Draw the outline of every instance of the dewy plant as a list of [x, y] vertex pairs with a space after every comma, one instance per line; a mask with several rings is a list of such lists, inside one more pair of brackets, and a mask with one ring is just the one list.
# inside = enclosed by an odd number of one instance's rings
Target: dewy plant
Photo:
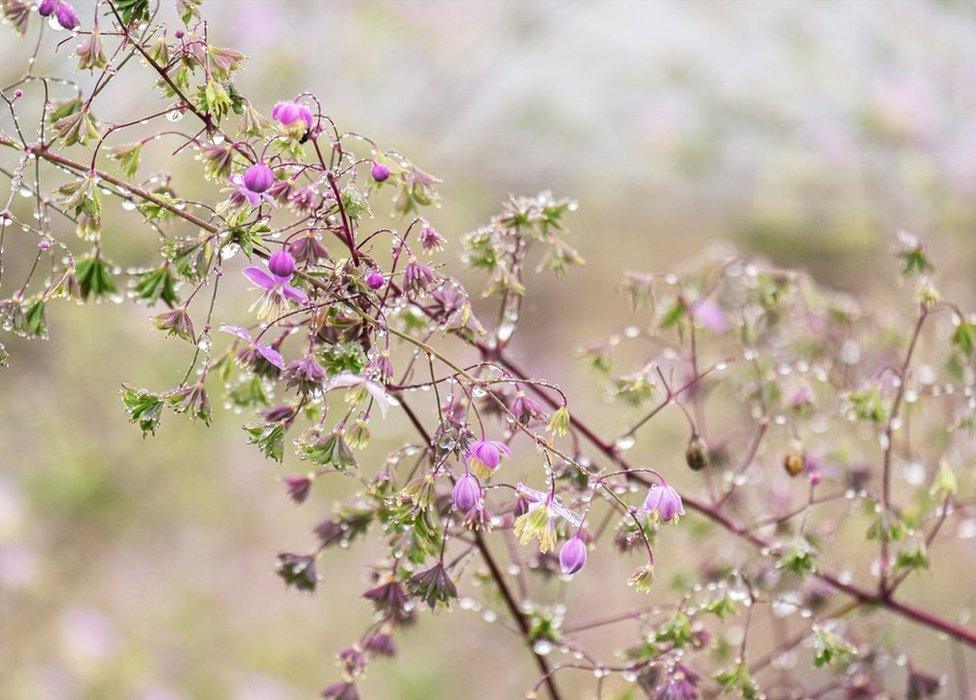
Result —
[[[923, 243], [902, 233], [895, 250], [915, 297], [885, 314], [818, 287], [806, 276], [717, 248], [679, 273], [626, 274], [623, 287], [636, 312], [634, 325], [581, 351], [612, 399], [631, 408], [635, 421], [603, 436], [574, 411], [567, 390], [527, 372], [509, 348], [522, 314], [526, 274], [561, 274], [581, 262], [563, 227], [575, 204], [552, 196], [512, 197], [487, 225], [463, 237], [461, 263], [487, 280], [479, 295], [498, 303], [491, 324], [475, 318], [469, 292], [451, 275], [446, 238], [420, 214], [438, 201], [437, 180], [403, 155], [337, 125], [314, 94], [283, 95], [265, 115], [234, 87], [245, 56], [209, 42], [200, 1], [99, 0], [82, 16], [66, 0], [0, 0], [6, 23], [23, 38], [26, 73], [2, 90], [1, 147], [10, 192], [0, 203], [0, 315], [5, 332], [43, 339], [51, 304], [131, 299], [147, 308], [160, 337], [188, 360], [170, 388], [122, 386], [121, 402], [128, 419], [149, 435], [176, 414], [208, 423], [212, 400], [252, 413], [242, 435], [264, 458], [287, 465], [283, 492], [299, 505], [339, 477], [355, 481], [356, 494], [314, 523], [315, 546], [277, 555], [277, 571], [285, 585], [307, 592], [328, 585], [329, 550], [370, 538], [383, 545], [361, 603], [376, 610], [371, 622], [339, 656], [339, 672], [323, 697], [351, 699], [366, 668], [396, 653], [397, 630], [451, 605], [478, 611], [492, 630], [512, 629], [538, 669], [526, 696], [568, 697], [569, 688], [623, 697], [690, 698], [728, 693], [745, 697], [932, 696], [950, 667], [922, 671], [901, 652], [905, 641], [923, 635], [957, 652], [976, 645], [967, 610], [946, 613], [943, 600], [912, 602], [900, 595], [903, 582], [916, 575], [939, 578], [942, 561], [928, 552], [972, 512], [975, 323], [961, 308], [941, 299]], [[116, 231], [102, 221], [107, 207], [125, 209], [130, 237], [140, 228], [159, 241], [155, 264], [134, 270], [112, 254]], [[628, 611], [610, 610], [599, 599], [566, 608], [567, 589], [586, 576], [601, 577], [601, 585], [648, 593], [647, 602]], [[661, 413], [681, 417], [683, 429], [652, 469], [625, 456]], [[122, 74], [133, 74], [144, 110], [115, 123], [101, 120], [99, 109]], [[366, 446], [399, 415], [415, 436], [382, 458]], [[251, 311], [222, 317], [221, 287], [250, 287]], [[200, 169], [199, 201], [165, 170], [180, 159]], [[615, 650], [590, 649], [586, 632], [615, 625]], [[46, 75], [53, 54], [73, 52], [78, 68], [67, 76]], [[394, 225], [377, 228], [371, 211], [392, 198]], [[625, 559], [630, 576], [606, 576], [617, 558]], [[910, 462], [918, 473], [906, 481], [895, 473]], [[0, 347], [0, 359], [15, 372], [17, 360]]]

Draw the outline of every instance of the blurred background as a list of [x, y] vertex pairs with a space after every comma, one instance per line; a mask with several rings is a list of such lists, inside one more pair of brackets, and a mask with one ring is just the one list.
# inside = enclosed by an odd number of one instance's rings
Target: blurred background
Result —
[[[909, 290], [898, 290], [888, 250], [899, 228], [924, 235], [943, 274], [943, 292], [971, 308], [976, 247], [976, 5], [966, 2], [819, 3], [335, 2], [208, 0], [203, 7], [214, 43], [242, 50], [251, 57], [235, 84], [266, 115], [275, 101], [312, 90], [342, 127], [365, 134], [442, 178], [443, 207], [428, 217], [453, 242], [493, 214], [507, 194], [545, 190], [579, 200], [571, 237], [589, 264], [558, 284], [548, 277], [533, 279], [516, 348], [534, 372], [571, 387], [577, 413], [603, 416], [600, 386], [574, 356], [576, 348], [631, 321], [618, 285], [622, 271], [667, 269], [719, 239], [783, 264], [804, 267], [824, 284], [911, 307]], [[217, 407], [213, 428], [167, 417], [157, 438], [144, 440], [119, 409], [120, 382], [155, 388], [173, 386], [184, 364], [148, 330], [147, 311], [133, 305], [51, 305], [51, 341], [29, 345], [5, 337], [12, 363], [0, 376], [0, 698], [305, 698], [339, 676], [334, 654], [356, 638], [371, 612], [358, 597], [369, 572], [369, 548], [329, 552], [322, 563], [323, 585], [314, 597], [286, 590], [274, 574], [273, 555], [311, 546], [310, 527], [337, 495], [321, 489], [299, 510], [284, 497], [276, 480], [284, 472], [244, 445], [240, 417]], [[360, 686], [365, 698], [519, 698], [536, 676], [516, 637], [459, 605], [403, 635], [399, 661], [378, 664]], [[587, 619], [635, 605], [628, 589], [595, 607], [587, 595], [601, 590], [601, 576], [580, 576], [571, 594]], [[0, 44], [0, 82], [7, 84], [22, 72], [28, 45], [4, 30]], [[138, 111], [148, 82], [136, 80], [110, 97], [119, 113]], [[152, 236], [119, 228], [128, 257], [151, 256]], [[249, 301], [246, 294], [222, 307], [217, 319], [233, 322]], [[946, 648], [919, 640], [921, 658], [944, 663]], [[406, 437], [393, 427], [370, 455]], [[172, 163], [176, 180], [193, 163]], [[55, 73], [60, 61], [48, 58], [39, 65]], [[589, 697], [590, 683], [569, 697]]]

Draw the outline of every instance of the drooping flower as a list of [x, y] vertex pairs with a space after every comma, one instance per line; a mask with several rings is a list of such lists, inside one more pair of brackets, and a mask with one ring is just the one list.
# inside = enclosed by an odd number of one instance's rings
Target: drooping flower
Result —
[[404, 285], [408, 290], [417, 291], [426, 291], [436, 280], [436, 276], [429, 266], [421, 263], [411, 256], [408, 261], [403, 273]]
[[247, 329], [238, 326], [228, 325], [222, 325], [219, 330], [234, 335], [246, 343], [245, 347], [238, 353], [237, 358], [240, 363], [250, 367], [259, 374], [268, 374], [266, 366], [262, 367], [262, 361], [279, 370], [284, 369], [284, 362], [280, 353], [272, 347], [255, 342]]
[[471, 442], [467, 449], [466, 458], [468, 467], [477, 474], [487, 478], [499, 465], [502, 458], [511, 456], [510, 449], [504, 443], [497, 441], [483, 439]]
[[271, 255], [268, 260], [268, 267], [270, 272], [278, 277], [290, 277], [294, 274], [296, 262], [292, 255], [287, 250], [279, 250]]
[[277, 558], [277, 573], [287, 584], [299, 590], [314, 591], [318, 582], [318, 578], [315, 565], [315, 557], [311, 555], [301, 555], [290, 553], [280, 553]]
[[272, 111], [272, 116], [281, 126], [283, 132], [292, 137], [298, 139], [302, 138], [308, 130], [312, 129], [314, 122], [313, 114], [307, 106], [292, 100], [277, 102]]
[[391, 635], [386, 633], [381, 632], [372, 636], [366, 643], [366, 650], [374, 654], [382, 656], [391, 657], [396, 656], [396, 646]]
[[709, 330], [717, 334], [724, 333], [727, 329], [727, 323], [725, 313], [717, 303], [710, 299], [705, 298], [693, 303], [691, 309], [691, 316]]
[[652, 587], [654, 578], [654, 566], [653, 562], [650, 562], [638, 568], [632, 573], [627, 582], [629, 586], [633, 586], [637, 590], [645, 593], [650, 592]]
[[94, 27], [88, 37], [76, 48], [76, 54], [79, 58], [78, 70], [92, 70], [104, 68], [109, 63], [104, 51], [99, 29]]
[[432, 610], [440, 603], [448, 604], [451, 599], [457, 598], [456, 588], [445, 569], [443, 563], [439, 562], [431, 568], [415, 575], [407, 581], [407, 587], [411, 594], [425, 601]]
[[425, 225], [420, 232], [420, 237], [421, 245], [424, 251], [441, 251], [446, 241], [440, 233], [430, 225]]
[[307, 394], [321, 387], [326, 375], [325, 369], [319, 365], [313, 356], [309, 355], [303, 358], [289, 363], [283, 374], [289, 388], [296, 387], [303, 394]]
[[685, 512], [680, 494], [670, 484], [665, 483], [651, 486], [640, 510], [641, 514], [654, 519], [659, 519], [664, 522], [676, 522]]
[[249, 267], [243, 270], [243, 274], [254, 284], [266, 292], [261, 299], [254, 305], [258, 307], [258, 317], [264, 319], [275, 319], [280, 316], [283, 310], [291, 307], [293, 302], [305, 306], [308, 302], [308, 298], [305, 292], [298, 288], [289, 284], [293, 275], [281, 276], [273, 275], [263, 269], [256, 267]]
[[554, 550], [556, 540], [555, 519], [561, 518], [578, 529], [582, 523], [582, 518], [563, 506], [560, 500], [552, 494], [532, 489], [521, 483], [516, 483], [516, 490], [521, 498], [527, 503], [527, 511], [516, 519], [513, 532], [521, 544], [526, 544], [534, 539], [538, 539], [540, 551], [544, 553]]
[[263, 162], [259, 162], [248, 167], [243, 176], [243, 182], [246, 188], [252, 192], [260, 194], [266, 192], [274, 183], [276, 178], [270, 167]]
[[297, 262], [301, 262], [314, 263], [321, 259], [328, 258], [328, 251], [315, 235], [313, 231], [310, 230], [303, 236], [296, 238], [290, 245], [288, 249]]
[[521, 423], [528, 424], [539, 417], [542, 413], [542, 408], [540, 404], [520, 390], [516, 394], [511, 405], [511, 411]]
[[375, 182], [384, 182], [390, 177], [390, 171], [389, 167], [379, 162], [374, 162], [371, 169], [371, 176]]
[[587, 560], [587, 548], [585, 543], [579, 535], [575, 535], [564, 543], [560, 551], [559, 558], [562, 572], [566, 575], [571, 575], [576, 573], [583, 568]]
[[363, 597], [371, 601], [377, 611], [387, 613], [397, 618], [403, 613], [407, 600], [407, 596], [400, 583], [395, 579], [390, 578], [363, 593]]
[[456, 482], [452, 491], [452, 499], [455, 508], [462, 513], [466, 514], [473, 510], [479, 503], [483, 497], [481, 485], [476, 477], [469, 472], [465, 472]]
[[51, 15], [55, 12], [58, 2], [58, 0], [43, 0], [37, 5], [37, 10], [40, 16], [47, 17]]
[[288, 495], [295, 503], [300, 504], [305, 501], [310, 491], [313, 481], [311, 475], [290, 475], [282, 478], [282, 482], [285, 484]]
[[327, 687], [322, 691], [321, 696], [327, 700], [359, 700], [360, 697], [352, 681], [341, 681], [333, 684]]
[[190, 342], [195, 342], [195, 336], [194, 329], [191, 318], [185, 306], [181, 306], [158, 315], [153, 318], [153, 324], [158, 330], [167, 331], [169, 336], [176, 336], [184, 339]]

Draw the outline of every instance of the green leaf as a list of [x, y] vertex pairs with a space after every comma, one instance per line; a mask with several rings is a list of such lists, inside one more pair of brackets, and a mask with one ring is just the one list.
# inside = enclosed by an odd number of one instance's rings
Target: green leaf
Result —
[[100, 298], [107, 294], [115, 293], [117, 289], [115, 284], [111, 277], [109, 263], [99, 256], [98, 251], [94, 251], [76, 263], [76, 275], [82, 299], [87, 301], [89, 297]]
[[156, 394], [143, 390], [136, 389], [123, 385], [122, 398], [123, 405], [128, 415], [130, 422], [138, 423], [144, 435], [150, 432], [154, 433], [160, 422], [163, 403], [163, 399]]
[[257, 445], [266, 457], [279, 463], [283, 461], [284, 443], [284, 438], [287, 428], [281, 422], [273, 423], [267, 422], [265, 423], [254, 423], [245, 425], [244, 429], [250, 434], [249, 444]]
[[114, 0], [114, 4], [120, 15], [124, 24], [128, 25], [134, 21], [142, 21], [148, 19], [149, 15], [149, 0]]
[[46, 304], [43, 299], [39, 298], [31, 302], [27, 308], [24, 321], [24, 329], [28, 337], [37, 338], [47, 338]]
[[174, 306], [179, 302], [175, 289], [175, 279], [170, 270], [169, 265], [165, 264], [141, 274], [138, 278], [134, 289], [137, 297], [147, 301], [151, 305], [161, 300], [169, 306]]
[[961, 321], [956, 327], [952, 337], [953, 346], [965, 356], [970, 357], [976, 354], [976, 323], [965, 321]]

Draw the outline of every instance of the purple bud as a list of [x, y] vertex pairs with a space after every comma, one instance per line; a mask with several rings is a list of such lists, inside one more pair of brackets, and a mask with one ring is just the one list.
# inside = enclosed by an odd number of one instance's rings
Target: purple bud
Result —
[[583, 568], [587, 560], [587, 548], [582, 538], [576, 535], [564, 543], [560, 551], [559, 558], [562, 571], [564, 575], [571, 575], [576, 573]]
[[268, 264], [269, 270], [275, 275], [279, 277], [290, 277], [294, 274], [295, 268], [295, 259], [287, 250], [280, 250], [269, 257]]
[[78, 16], [74, 8], [69, 4], [60, 0], [57, 4], [55, 12], [57, 20], [61, 27], [67, 30], [73, 30], [78, 26], [79, 22]]
[[175, 33], [175, 37], [178, 39], [182, 39], [185, 35], [183, 29], [177, 29]]
[[672, 486], [665, 484], [652, 486], [648, 492], [641, 510], [645, 514], [654, 517], [658, 517], [664, 522], [677, 521], [685, 512], [680, 494]]
[[379, 182], [383, 182], [389, 178], [390, 170], [386, 165], [378, 162], [374, 162], [371, 171], [371, 175], [374, 181]]
[[38, 13], [43, 17], [47, 17], [54, 13], [57, 6], [57, 0], [42, 0], [37, 9]]
[[470, 512], [478, 503], [482, 497], [482, 490], [480, 484], [475, 476], [466, 472], [455, 484], [452, 493], [453, 502], [456, 509], [464, 513]]
[[244, 184], [246, 188], [252, 192], [258, 193], [262, 193], [269, 189], [275, 181], [275, 177], [271, 169], [262, 161], [251, 166], [245, 171], [244, 178]]
[[384, 275], [379, 270], [373, 269], [366, 274], [365, 281], [367, 286], [373, 290], [379, 290], [384, 286], [386, 281]]
[[294, 502], [300, 504], [305, 501], [311, 489], [312, 481], [307, 475], [296, 475], [292, 476], [287, 476], [283, 478], [287, 493]]
[[13, 99], [16, 100], [20, 99], [23, 95], [23, 91], [19, 88], [14, 91], [13, 95]]

